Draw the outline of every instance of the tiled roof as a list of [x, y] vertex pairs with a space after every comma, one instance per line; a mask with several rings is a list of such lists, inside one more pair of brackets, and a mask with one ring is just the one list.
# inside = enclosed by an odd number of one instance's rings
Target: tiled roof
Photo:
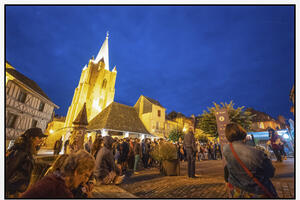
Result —
[[126, 105], [115, 102], [112, 102], [112, 103], [96, 116], [89, 122], [88, 129], [103, 129], [101, 128], [113, 130], [124, 131], [140, 133], [150, 134], [146, 129], [134, 108]]
[[[7, 67], [6, 68], [6, 72], [8, 73], [24, 84], [28, 86], [29, 88], [33, 90], [47, 99], [52, 102], [50, 99], [43, 91], [35, 82], [24, 75], [13, 68]], [[8, 65], [8, 63], [5, 64]]]
[[161, 107], [163, 107], [159, 102], [151, 98], [144, 96], [146, 99], [152, 103]]
[[263, 112], [258, 111], [253, 109], [254, 108], [248, 108], [244, 111], [250, 112], [252, 116], [253, 115], [255, 114], [255, 115], [252, 119], [253, 122], [257, 122], [270, 121], [277, 121], [269, 115]]

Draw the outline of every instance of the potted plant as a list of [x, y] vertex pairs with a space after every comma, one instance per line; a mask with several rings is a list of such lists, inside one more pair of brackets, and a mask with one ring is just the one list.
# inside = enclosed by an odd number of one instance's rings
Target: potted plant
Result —
[[180, 166], [177, 154], [177, 149], [176, 145], [169, 142], [162, 142], [162, 143], [156, 146], [152, 152], [151, 155], [153, 158], [153, 159], [158, 160], [161, 164], [161, 173], [167, 176], [176, 176], [180, 174]]

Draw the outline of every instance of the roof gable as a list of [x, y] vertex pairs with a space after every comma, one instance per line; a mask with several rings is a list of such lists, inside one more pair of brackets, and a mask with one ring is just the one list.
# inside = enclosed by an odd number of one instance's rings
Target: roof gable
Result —
[[153, 104], [154, 104], [163, 108], [164, 108], [159, 102], [151, 98], [144, 96], [145, 98], [146, 99]]
[[15, 69], [11, 67], [10, 68], [8, 63], [6, 63], [6, 72], [8, 73], [14, 77], [18, 80], [20, 81], [31, 89], [33, 90], [45, 98], [53, 103], [50, 99], [43, 91], [38, 85], [38, 84], [21, 73], [19, 72]]

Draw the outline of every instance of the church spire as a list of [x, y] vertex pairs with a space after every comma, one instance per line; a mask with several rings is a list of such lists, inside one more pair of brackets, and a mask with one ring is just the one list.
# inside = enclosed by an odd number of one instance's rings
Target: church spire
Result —
[[84, 126], [88, 125], [87, 116], [86, 108], [86, 104], [85, 102], [82, 108], [78, 114], [76, 118], [73, 122], [74, 125]]
[[106, 33], [106, 38], [102, 45], [102, 46], [96, 58], [96, 59], [92, 62], [97, 63], [103, 58], [105, 66], [105, 69], [108, 70], [109, 70], [109, 55], [108, 44], [109, 32]]

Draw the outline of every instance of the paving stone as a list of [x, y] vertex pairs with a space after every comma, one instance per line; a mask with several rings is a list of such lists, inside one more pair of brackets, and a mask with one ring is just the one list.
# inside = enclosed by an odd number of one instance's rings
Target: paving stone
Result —
[[[195, 179], [191, 179], [186, 176], [186, 170], [187, 166], [186, 163], [181, 163], [181, 176], [161, 176], [158, 169], [153, 168], [140, 171], [140, 174], [132, 177], [126, 178], [124, 183], [119, 186], [125, 190], [135, 195], [140, 198], [227, 198], [227, 193], [224, 182], [222, 162], [220, 161], [205, 161], [201, 162], [197, 162], [196, 171], [196, 175], [200, 174], [200, 178]], [[294, 177], [280, 178], [281, 167], [275, 166], [279, 164], [274, 164], [279, 178], [273, 178], [272, 181], [280, 198], [294, 198]], [[289, 169], [286, 165], [282, 173], [293, 170], [293, 168]]]

